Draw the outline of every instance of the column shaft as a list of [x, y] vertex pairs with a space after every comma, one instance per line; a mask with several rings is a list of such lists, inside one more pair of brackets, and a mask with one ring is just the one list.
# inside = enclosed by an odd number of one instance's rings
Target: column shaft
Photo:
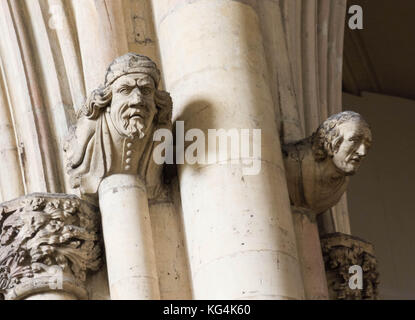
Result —
[[[7, 97], [7, 91], [5, 85], [4, 79], [1, 73], [0, 76], [0, 161], [2, 164], [0, 167], [0, 184], [1, 192], [3, 197], [2, 201], [7, 201], [24, 194], [24, 188], [21, 170], [20, 166], [18, 149], [16, 143], [16, 139], [15, 135]], [[3, 66], [1, 66], [0, 73], [3, 72]]]
[[[241, 157], [233, 158], [238, 164], [229, 165], [229, 161], [217, 161], [208, 165], [199, 164], [191, 165], [185, 163], [179, 166], [179, 176], [186, 236], [188, 244], [194, 294], [195, 299], [298, 299], [304, 297], [299, 269], [294, 233], [277, 130], [274, 118], [273, 102], [266, 79], [266, 66], [258, 17], [254, 1], [244, 1], [202, 0], [190, 3], [186, 1], [163, 1], [155, 0], [153, 4], [156, 20], [167, 90], [171, 92], [173, 99], [173, 119], [184, 121], [185, 129], [200, 128], [207, 136], [208, 129], [251, 129], [261, 129], [262, 149], [259, 158], [261, 169], [258, 175], [245, 175]], [[230, 156], [209, 147], [205, 153], [229, 160]]]
[[111, 299], [159, 299], [160, 297], [153, 243], [146, 190], [144, 183], [136, 175], [116, 174], [103, 179], [99, 188], [99, 202], [102, 218], [102, 223], [106, 254]]
[[87, 0], [83, 1], [72, 0], [71, 3], [74, 11], [76, 26], [78, 34], [86, 92], [89, 94], [92, 90], [100, 85], [108, 65], [114, 58], [127, 52], [128, 47], [122, 8], [122, 1]]
[[306, 299], [318, 300], [323, 300], [329, 298], [325, 271], [318, 230], [316, 221], [311, 221], [307, 215], [303, 213], [297, 213], [293, 208], [293, 215], [297, 241], [298, 253], [301, 264], [301, 270], [303, 278], [305, 294]]

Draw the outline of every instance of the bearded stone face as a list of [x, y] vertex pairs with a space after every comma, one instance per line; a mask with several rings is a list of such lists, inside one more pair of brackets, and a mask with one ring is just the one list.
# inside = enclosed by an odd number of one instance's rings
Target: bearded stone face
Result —
[[359, 168], [363, 159], [364, 159], [371, 144], [371, 138], [372, 140], [370, 129], [362, 121], [356, 120], [351, 120], [338, 125], [339, 135], [339, 139], [335, 142], [335, 146], [332, 160], [337, 168], [347, 175], [353, 175]]
[[112, 100], [110, 110], [110, 116], [115, 127], [119, 133], [123, 136], [130, 138], [138, 137], [143, 138], [150, 128], [157, 111], [154, 99], [155, 91], [156, 90], [154, 81], [149, 75], [142, 73], [135, 73], [125, 75], [117, 79], [112, 85]]

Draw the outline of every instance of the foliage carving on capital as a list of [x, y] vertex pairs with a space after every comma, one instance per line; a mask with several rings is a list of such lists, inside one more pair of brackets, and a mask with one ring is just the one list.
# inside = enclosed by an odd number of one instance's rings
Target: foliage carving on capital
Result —
[[[336, 300], [374, 300], [378, 298], [379, 273], [377, 267], [377, 261], [374, 255], [373, 245], [359, 238], [350, 235], [339, 233], [325, 234], [321, 239], [321, 243], [330, 298]], [[354, 273], [352, 266], [358, 266], [362, 271], [362, 288], [360, 289], [350, 285], [351, 278]]]
[[101, 265], [101, 245], [99, 235], [98, 211], [75, 196], [44, 194], [32, 194], [1, 204], [0, 210], [0, 291], [6, 299], [20, 299], [37, 292], [49, 291], [55, 289], [66, 290], [81, 298], [87, 298], [84, 283], [88, 272], [97, 271]]

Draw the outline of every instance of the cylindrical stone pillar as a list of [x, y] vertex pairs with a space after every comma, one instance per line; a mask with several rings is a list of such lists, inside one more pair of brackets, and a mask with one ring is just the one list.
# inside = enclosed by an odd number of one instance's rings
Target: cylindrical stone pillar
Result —
[[154, 0], [153, 4], [167, 89], [173, 97], [173, 120], [183, 120], [185, 129], [197, 128], [202, 130], [207, 138], [209, 129], [246, 129], [253, 135], [253, 129], [261, 129], [261, 154], [254, 159], [261, 164], [261, 169], [256, 175], [248, 175], [245, 170], [247, 165], [242, 162], [246, 157], [233, 155], [233, 165], [226, 150], [206, 149], [206, 156], [217, 156], [217, 161], [207, 164], [179, 164], [179, 174], [185, 229], [189, 255], [194, 295], [195, 299], [303, 299], [303, 289], [298, 260], [296, 245], [279, 139], [275, 122], [273, 104], [266, 76], [267, 72], [258, 15], [255, 6], [257, 1], [203, 0], [190, 2], [183, 0], [172, 1]]
[[76, 1], [71, 0], [71, 3], [74, 13], [77, 32], [82, 61], [86, 92], [88, 94], [95, 88], [100, 85], [106, 70], [109, 64], [114, 58], [127, 52], [128, 48], [127, 38], [125, 31], [124, 18], [122, 10], [123, 5], [122, 1], [96, 1], [92, 0]]
[[293, 207], [293, 216], [299, 257], [301, 264], [301, 270], [303, 278], [305, 297], [310, 300], [325, 300], [329, 299], [328, 290], [323, 258], [320, 243], [318, 228], [315, 219], [310, 218], [309, 215], [303, 212], [299, 212]]
[[111, 299], [135, 299], [139, 300], [150, 299], [159, 299], [160, 297], [154, 250], [146, 189], [145, 185], [137, 175], [115, 174], [103, 179], [99, 188], [99, 202], [102, 218], [102, 224], [106, 254], [106, 258]]
[[23, 180], [19, 160], [19, 153], [16, 144], [16, 138], [13, 129], [13, 125], [9, 108], [9, 104], [7, 100], [7, 94], [6, 89], [4, 86], [3, 77], [0, 73], [0, 151], [0, 163], [3, 163], [0, 167], [0, 185], [3, 201], [10, 200], [24, 194]]

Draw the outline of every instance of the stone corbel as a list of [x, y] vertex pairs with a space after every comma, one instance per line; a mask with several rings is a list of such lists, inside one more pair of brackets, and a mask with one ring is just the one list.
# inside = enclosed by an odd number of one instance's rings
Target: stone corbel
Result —
[[351, 111], [345, 111], [330, 117], [320, 125], [318, 129], [309, 137], [294, 143], [286, 144], [282, 146], [288, 187], [291, 204], [299, 210], [307, 213], [314, 219], [316, 215], [320, 214], [336, 205], [346, 190], [349, 182], [349, 177], [357, 172], [370, 147], [372, 139], [370, 127], [360, 115]]
[[81, 196], [99, 205], [102, 221], [103, 235], [106, 251], [106, 258], [111, 299], [159, 299], [160, 297], [148, 203], [152, 199], [164, 197], [167, 190], [163, 187], [162, 178], [163, 161], [154, 161], [153, 150], [160, 143], [152, 137], [158, 129], [171, 129], [172, 100], [168, 92], [158, 89], [161, 74], [156, 65], [150, 58], [134, 53], [128, 53], [115, 59], [108, 67], [103, 85], [92, 92], [83, 106], [79, 110], [76, 125], [71, 130], [64, 147], [68, 171], [73, 188], [79, 188]]
[[101, 265], [101, 247], [99, 239], [99, 222], [97, 209], [73, 195], [35, 193], [0, 204], [0, 292], [5, 300], [18, 300], [45, 293], [62, 293], [74, 299], [87, 299], [88, 295], [85, 286], [85, 282], [88, 272], [97, 271]]
[[[330, 299], [339, 300], [358, 300], [362, 299], [369, 300], [374, 300], [378, 298], [379, 273], [377, 267], [377, 261], [374, 254], [374, 249], [372, 244], [359, 238], [349, 235], [341, 233], [333, 233], [322, 236], [321, 243], [325, 265], [328, 286]], [[359, 277], [359, 271], [355, 270], [362, 270], [362, 286], [360, 289], [351, 277]], [[356, 269], [350, 268], [357, 265]], [[353, 282], [351, 286], [349, 282]]]
[[316, 217], [337, 204], [347, 189], [350, 176], [356, 173], [370, 146], [372, 138], [369, 126], [359, 114], [351, 111], [345, 111], [330, 117], [320, 125], [318, 129], [309, 137], [299, 141], [283, 145], [283, 155], [290, 201], [292, 206], [293, 219], [296, 232], [297, 245], [303, 278], [306, 299], [328, 299], [329, 295], [324, 268], [324, 264], [319, 241], [319, 231], [317, 226]]

